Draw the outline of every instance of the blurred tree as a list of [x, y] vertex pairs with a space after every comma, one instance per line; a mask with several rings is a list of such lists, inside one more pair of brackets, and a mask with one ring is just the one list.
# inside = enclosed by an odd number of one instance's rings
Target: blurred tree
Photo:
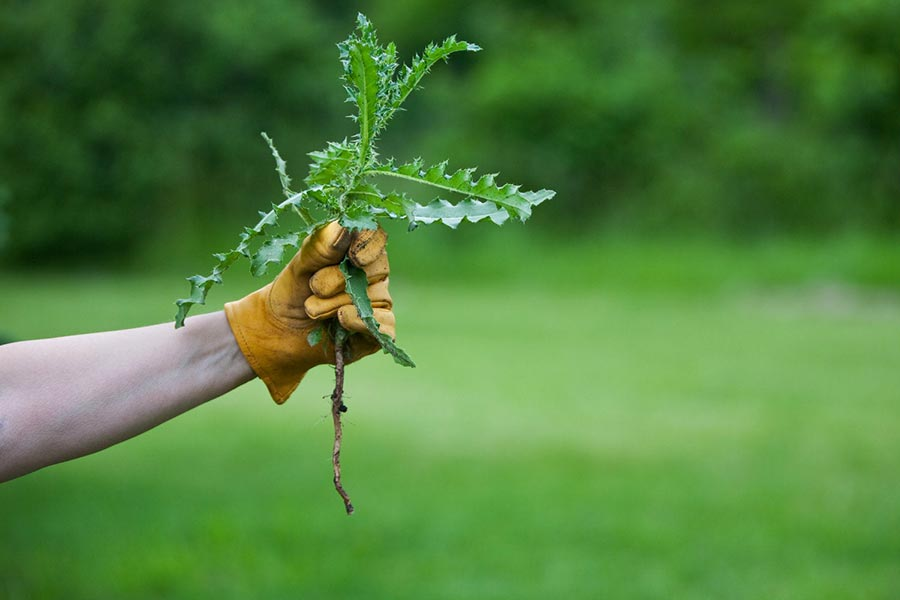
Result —
[[[538, 217], [570, 225], [735, 232], [869, 230], [900, 230], [900, 3], [895, 0], [767, 0], [754, 3], [651, 0], [629, 3], [589, 0], [534, 0], [435, 4], [429, 0], [374, 0], [360, 7], [402, 51], [455, 32], [486, 47], [483, 53], [440, 69], [398, 122], [382, 150], [402, 156], [412, 140], [439, 157], [450, 147], [468, 163], [496, 165], [509, 179], [560, 190], [560, 209]], [[273, 0], [183, 3], [172, 0], [34, 0], [8, 1], [0, 16], [0, 179], [9, 185], [12, 256], [29, 262], [62, 250], [75, 255], [127, 256], [143, 239], [187, 234], [215, 221], [242, 220], [278, 196], [268, 154], [258, 137], [260, 129], [272, 132], [296, 176], [304, 174], [303, 154], [347, 133], [334, 45], [350, 30], [355, 7], [345, 2]]]
[[[334, 72], [334, 32], [326, 32], [311, 6], [287, 1], [245, 2], [225, 0], [209, 5], [173, 1], [124, 0], [113, 3], [90, 0], [19, 2], [0, 15], [0, 166], [13, 194], [9, 213], [16, 227], [11, 249], [17, 257], [33, 259], [65, 252], [86, 255], [126, 255], [158, 225], [189, 219], [213, 219], [266, 196], [257, 186], [261, 177], [246, 174], [248, 160], [266, 155], [258, 131], [270, 126], [289, 149], [322, 141], [311, 134], [341, 101], [341, 89], [320, 87]], [[259, 175], [270, 176], [270, 164]]]
[[0, 184], [0, 250], [1, 252], [8, 243], [9, 227], [7, 212], [7, 207], [9, 196], [9, 190], [2, 184]]
[[488, 156], [514, 179], [547, 178], [570, 208], [574, 222], [667, 228], [753, 233], [781, 230], [833, 231], [848, 228], [896, 231], [900, 223], [900, 71], [896, 67], [900, 49], [900, 4], [894, 0], [868, 0], [860, 3], [789, 1], [703, 3], [646, 0], [636, 3], [567, 1], [560, 2], [494, 3], [467, 12], [472, 39], [485, 40], [486, 52], [474, 63], [475, 75], [465, 87], [466, 102], [454, 106], [458, 117], [439, 142], [465, 144], [486, 163]]

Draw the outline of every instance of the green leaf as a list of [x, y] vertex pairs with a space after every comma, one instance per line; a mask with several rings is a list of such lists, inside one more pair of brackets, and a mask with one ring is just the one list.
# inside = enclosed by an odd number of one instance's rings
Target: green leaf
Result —
[[376, 133], [377, 114], [379, 109], [380, 75], [379, 62], [386, 59], [384, 50], [379, 46], [374, 28], [362, 13], [358, 15], [356, 32], [338, 46], [344, 73], [345, 88], [348, 94], [348, 100], [356, 104], [358, 111], [354, 117], [359, 127], [359, 166], [367, 165], [373, 138]]
[[508, 220], [509, 214], [506, 209], [498, 207], [494, 202], [483, 202], [471, 199], [466, 199], [456, 204], [452, 204], [445, 199], [438, 199], [426, 205], [414, 204], [409, 207], [406, 213], [408, 219], [413, 228], [420, 223], [429, 224], [436, 222], [440, 222], [454, 229], [464, 220], [475, 223], [484, 219], [489, 219], [497, 225], [501, 225]]
[[[276, 171], [279, 175], [282, 187], [283, 193], [289, 199], [297, 195], [290, 187], [291, 183], [291, 178], [287, 175], [286, 168], [286, 162], [283, 160], [274, 144], [274, 141], [264, 132], [260, 133], [267, 143], [276, 162]], [[313, 220], [305, 205], [301, 204], [299, 200], [293, 204], [293, 208], [306, 224], [311, 224]]]
[[367, 204], [357, 202], [351, 205], [339, 219], [341, 225], [346, 228], [351, 230], [370, 229], [377, 229], [378, 225], [376, 216]]
[[426, 205], [420, 205], [404, 194], [395, 192], [384, 194], [373, 185], [367, 183], [354, 191], [359, 201], [369, 205], [365, 208], [376, 216], [385, 216], [389, 218], [406, 218], [410, 224], [410, 230], [414, 229], [420, 224], [428, 224], [440, 222], [454, 229], [464, 220], [474, 223], [487, 219], [500, 226], [510, 218], [506, 209], [499, 207], [492, 202], [484, 202], [468, 198], [454, 204], [444, 199], [437, 199]]
[[379, 192], [376, 194], [368, 194], [362, 197], [372, 211], [377, 215], [384, 215], [390, 218], [404, 218], [408, 217], [408, 210], [416, 204], [405, 194], [394, 192], [383, 194]]
[[385, 194], [380, 191], [376, 186], [369, 182], [363, 182], [347, 195], [354, 197], [354, 205], [349, 210], [364, 210], [370, 213], [377, 222], [377, 218], [384, 217], [393, 219], [406, 218], [408, 209], [415, 206], [415, 202], [402, 193], [392, 192]]
[[307, 337], [307, 342], [310, 347], [314, 347], [322, 341], [325, 330], [323, 324], [319, 324], [312, 330], [310, 332]]
[[355, 145], [351, 144], [346, 139], [341, 142], [329, 142], [325, 149], [307, 154], [314, 160], [310, 165], [310, 171], [304, 182], [310, 186], [332, 186], [346, 184], [346, 180], [350, 174], [350, 167], [357, 162], [357, 150]]
[[191, 307], [197, 304], [204, 305], [209, 289], [215, 284], [221, 284], [222, 282], [220, 275], [214, 271], [210, 276], [195, 275], [186, 279], [191, 283], [190, 295], [186, 298], [176, 300], [177, 309], [176, 318], [176, 328], [180, 328], [184, 325], [184, 321]]
[[[525, 221], [531, 214], [532, 208], [553, 197], [556, 193], [551, 190], [530, 191], [522, 192], [519, 186], [511, 184], [499, 185], [495, 181], [495, 174], [486, 174], [473, 181], [474, 169], [460, 169], [450, 175], [446, 173], [446, 161], [425, 169], [418, 159], [410, 163], [395, 165], [391, 162], [385, 165], [369, 169], [363, 174], [388, 176], [423, 184], [495, 204], [520, 220]], [[473, 209], [483, 213], [485, 207], [472, 204]]]
[[288, 198], [292, 196], [296, 193], [290, 189], [291, 183], [291, 179], [286, 172], [286, 162], [283, 160], [274, 144], [274, 141], [268, 136], [266, 132], [261, 132], [261, 135], [267, 143], [276, 162], [276, 171], [278, 174], [282, 185], [283, 193]]
[[345, 278], [346, 290], [363, 321], [372, 335], [378, 341], [385, 353], [391, 354], [396, 362], [404, 366], [415, 367], [414, 361], [404, 351], [397, 346], [391, 337], [381, 332], [380, 327], [374, 316], [374, 312], [367, 294], [368, 282], [366, 272], [356, 266], [346, 257], [340, 264], [340, 269]]
[[258, 277], [264, 275], [268, 270], [269, 264], [279, 264], [282, 262], [284, 253], [286, 248], [294, 248], [298, 247], [303, 238], [307, 233], [307, 231], [290, 233], [285, 235], [271, 238], [264, 242], [256, 252], [252, 255], [251, 262], [251, 272], [253, 276]]

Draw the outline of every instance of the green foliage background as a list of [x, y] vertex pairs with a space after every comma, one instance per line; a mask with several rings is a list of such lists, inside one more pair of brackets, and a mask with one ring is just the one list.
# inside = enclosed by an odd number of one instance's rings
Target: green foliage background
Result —
[[219, 1], [6, 1], [0, 15], [0, 183], [10, 191], [7, 211], [13, 232], [6, 258], [29, 263], [65, 250], [70, 256], [122, 260], [152, 245], [172, 246], [198, 228], [242, 223], [279, 196], [259, 130], [275, 132], [283, 156], [301, 172], [305, 153], [350, 133], [334, 45], [348, 33], [357, 10], [367, 12], [384, 39], [397, 41], [403, 60], [426, 43], [454, 32], [485, 47], [480, 55], [462, 57], [434, 74], [391, 130], [384, 152], [421, 151], [426, 161], [452, 155], [463, 164], [482, 164], [528, 187], [559, 190], [559, 208], [539, 217], [542, 223], [588, 231], [599, 225], [643, 231], [695, 230], [754, 235], [771, 232], [896, 231], [900, 226], [900, 4], [894, 0], [700, 3], [654, 0], [626, 3], [585, 0], [436, 3], [420, 0], [361, 2]]
[[[8, 239], [0, 272], [0, 343], [170, 322], [187, 274], [209, 269], [213, 252], [233, 247], [237, 232], [281, 195], [262, 129], [273, 135], [293, 174], [303, 176], [308, 152], [351, 133], [336, 48], [362, 10], [403, 58], [452, 32], [486, 49], [436, 68], [382, 141], [382, 154], [498, 169], [505, 180], [560, 192], [526, 227], [464, 224], [408, 234], [388, 223], [399, 336], [420, 365], [413, 373], [378, 355], [350, 366], [343, 468], [359, 512], [346, 518], [330, 481], [329, 369], [313, 369], [291, 402], [275, 407], [258, 381], [116, 447], [0, 485], [0, 598], [598, 598], [896, 598], [900, 589], [900, 369], [900, 69], [900, 2], [893, 0], [716, 2], [662, 0], [612, 1], [389, 2], [0, 0], [0, 208], [0, 238]], [[262, 285], [243, 267], [210, 299], [209, 311]]]

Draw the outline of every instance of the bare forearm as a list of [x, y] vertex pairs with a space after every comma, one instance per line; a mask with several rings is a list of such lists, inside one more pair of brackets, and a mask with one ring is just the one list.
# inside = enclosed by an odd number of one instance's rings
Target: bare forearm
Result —
[[177, 331], [169, 324], [126, 330], [26, 342], [0, 347], [0, 482], [48, 465], [91, 453], [150, 429], [162, 422], [223, 394], [255, 376], [236, 344], [223, 312], [191, 318], [186, 327]]

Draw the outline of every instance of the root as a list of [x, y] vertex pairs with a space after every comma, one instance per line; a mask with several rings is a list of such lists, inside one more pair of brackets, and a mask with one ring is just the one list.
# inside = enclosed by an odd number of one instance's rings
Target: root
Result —
[[340, 454], [342, 438], [342, 429], [341, 414], [347, 411], [347, 407], [343, 402], [344, 370], [344, 344], [342, 339], [335, 344], [335, 387], [331, 396], [332, 404], [332, 412], [334, 427], [334, 441], [332, 459], [334, 476], [333, 480], [336, 491], [342, 498], [348, 516], [354, 512], [354, 508], [348, 495], [341, 482]]

